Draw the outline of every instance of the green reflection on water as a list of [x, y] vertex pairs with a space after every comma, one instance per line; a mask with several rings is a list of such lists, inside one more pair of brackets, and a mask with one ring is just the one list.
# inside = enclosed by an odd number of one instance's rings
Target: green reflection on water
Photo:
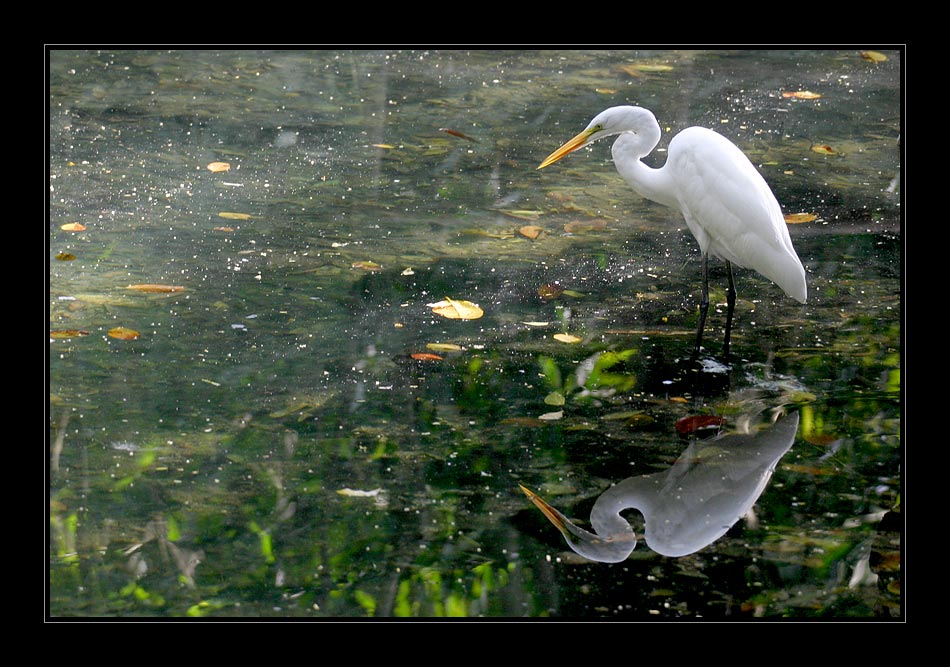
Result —
[[[888, 576], [867, 574], [868, 556], [894, 567], [876, 525], [900, 490], [901, 257], [899, 191], [889, 187], [899, 168], [899, 53], [875, 67], [851, 53], [347, 52], [52, 52], [50, 61], [50, 329], [88, 330], [89, 335], [50, 342], [50, 613], [55, 616], [599, 616], [623, 618], [894, 615], [900, 600]], [[820, 222], [791, 229], [815, 295], [806, 307], [793, 306], [762, 278], [740, 271], [733, 369], [717, 387], [699, 386], [687, 363], [699, 276], [695, 245], [676, 216], [627, 192], [602, 149], [549, 176], [535, 173], [537, 161], [585, 125], [595, 112], [620, 100], [652, 106], [666, 129], [701, 123], [727, 130], [755, 159], [789, 211], [815, 211]], [[804, 415], [798, 442], [779, 467], [755, 514], [710, 548], [682, 559], [661, 559], [642, 546], [619, 568], [565, 564], [558, 539], [525, 502], [517, 483], [542, 484], [579, 515], [610, 482], [667, 466], [683, 450], [672, 424], [697, 411], [740, 415], [781, 399]], [[478, 302], [487, 315], [469, 322], [442, 320], [426, 306], [446, 296]], [[672, 73], [630, 77], [617, 64], [658, 58], [673, 65]], [[825, 93], [816, 105], [784, 100], [778, 91], [802, 86]], [[140, 282], [183, 285], [185, 292], [152, 295], [125, 289]], [[413, 359], [429, 342], [459, 345], [440, 361]], [[808, 151], [814, 142], [839, 145], [844, 155], [826, 159]], [[112, 339], [105, 332], [120, 325], [142, 333], [134, 342]], [[533, 242], [517, 232], [524, 223], [545, 229]], [[550, 338], [562, 329], [582, 337], [574, 346]], [[538, 289], [556, 283], [568, 291], [548, 299]], [[711, 330], [723, 330], [723, 313], [710, 313]], [[563, 407], [544, 402], [553, 390], [563, 393]], [[228, 161], [227, 173], [205, 169], [211, 161]], [[87, 231], [68, 234], [59, 226], [76, 221]], [[478, 138], [477, 144], [445, 133], [445, 127]], [[557, 421], [539, 417], [563, 409]]]

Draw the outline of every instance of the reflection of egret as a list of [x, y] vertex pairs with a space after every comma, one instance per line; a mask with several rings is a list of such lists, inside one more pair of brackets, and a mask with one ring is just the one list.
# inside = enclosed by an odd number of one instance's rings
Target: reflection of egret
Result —
[[725, 434], [706, 441], [694, 441], [668, 470], [627, 479], [606, 490], [597, 500], [592, 508], [590, 520], [594, 533], [584, 530], [523, 485], [522, 490], [561, 532], [572, 549], [585, 558], [601, 562], [621, 562], [627, 558], [637, 544], [633, 527], [620, 513], [627, 509], [638, 509], [643, 515], [645, 524], [644, 537], [648, 547], [662, 555], [676, 557], [690, 554], [710, 544], [728, 531], [755, 503], [765, 488], [778, 461], [790, 448], [797, 432], [799, 417], [794, 413], [752, 434]]
[[794, 249], [779, 205], [766, 182], [741, 150], [720, 134], [702, 127], [688, 127], [671, 140], [665, 166], [655, 169], [641, 162], [658, 144], [662, 131], [653, 113], [640, 107], [618, 105], [596, 115], [586, 129], [549, 155], [537, 168], [544, 168], [572, 152], [604, 137], [620, 134], [612, 147], [613, 160], [620, 175], [641, 196], [681, 211], [702, 252], [703, 285], [697, 343], [699, 349], [708, 308], [708, 254], [725, 260], [728, 276], [726, 341], [724, 350], [728, 353], [729, 334], [736, 296], [731, 264], [752, 268], [773, 281], [795, 300], [805, 303], [807, 293], [804, 269]]

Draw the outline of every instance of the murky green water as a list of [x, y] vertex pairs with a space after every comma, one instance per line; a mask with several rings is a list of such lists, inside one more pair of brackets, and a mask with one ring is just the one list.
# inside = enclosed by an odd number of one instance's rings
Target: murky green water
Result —
[[[900, 617], [901, 363], [900, 54], [893, 50], [879, 63], [848, 50], [833, 52], [65, 52], [50, 52], [49, 385], [49, 611], [52, 616], [541, 617], [631, 619]], [[787, 212], [818, 216], [789, 230], [809, 275], [809, 302], [802, 307], [754, 272], [736, 271], [739, 296], [730, 359], [722, 359], [724, 272], [717, 262], [703, 358], [691, 360], [700, 278], [699, 252], [678, 213], [640, 199], [620, 181], [604, 141], [539, 173], [536, 164], [603, 109], [622, 102], [654, 110], [666, 134], [697, 123], [723, 131], [754, 159]], [[738, 440], [683, 438], [676, 429], [685, 417], [725, 416], [726, 429], [773, 441], [788, 418], [799, 421], [741, 510], [742, 518], [687, 555], [667, 556], [635, 510], [625, 512], [641, 540], [623, 563], [582, 560], [518, 487], [523, 484], [583, 526], [600, 493], [630, 477], [659, 480], [682, 492], [712, 466], [737, 480]], [[654, 524], [699, 521], [715, 500], [746, 488], [732, 482], [673, 513], [680, 494], [654, 502], [668, 513]], [[478, 303], [485, 316], [471, 320], [444, 319], [428, 306], [446, 297]], [[142, 284], [183, 287], [170, 293], [127, 289]], [[782, 93], [806, 90], [822, 97], [798, 100]], [[139, 333], [131, 340], [113, 337], [120, 326]], [[524, 225], [543, 229], [535, 240], [519, 232]]]

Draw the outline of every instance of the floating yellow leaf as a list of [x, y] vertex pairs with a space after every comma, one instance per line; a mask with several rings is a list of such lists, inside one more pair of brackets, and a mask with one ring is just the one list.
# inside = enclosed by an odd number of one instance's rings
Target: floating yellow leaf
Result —
[[140, 337], [139, 332], [125, 327], [116, 327], [109, 330], [108, 335], [113, 338], [123, 340], [134, 340]]
[[382, 265], [372, 261], [359, 261], [352, 263], [351, 268], [374, 272], [382, 270]]
[[214, 173], [223, 172], [229, 171], [231, 166], [228, 162], [215, 161], [208, 164], [207, 167], [208, 170]]
[[805, 91], [795, 91], [789, 92], [787, 91], [782, 93], [782, 96], [786, 98], [791, 98], [809, 100], [822, 98], [821, 94], [812, 92], [807, 90]]
[[158, 284], [136, 284], [132, 285], [128, 285], [126, 289], [144, 292], [155, 293], [172, 293], [184, 291], [187, 288], [181, 286]]
[[571, 344], [580, 342], [584, 339], [575, 335], [563, 333], [553, 334], [554, 339], [560, 341], [558, 342], [571, 343]]
[[813, 145], [811, 148], [812, 151], [821, 154], [832, 155], [836, 155], [839, 153], [829, 145]]
[[455, 344], [441, 343], [428, 343], [425, 348], [436, 351], [449, 352], [461, 351], [464, 349], [460, 346]]
[[380, 144], [372, 144], [373, 147], [383, 149], [393, 149], [396, 147], [395, 146], [388, 144], [378, 143]]
[[531, 225], [523, 226], [518, 230], [521, 235], [532, 240], [538, 238], [543, 231], [542, 227]]
[[796, 213], [784, 215], [784, 218], [787, 224], [799, 224], [813, 221], [817, 219], [817, 215], [810, 213]]
[[525, 321], [521, 323], [533, 327], [544, 327], [549, 325], [549, 322], [539, 321]]
[[451, 319], [473, 320], [482, 317], [484, 313], [482, 309], [474, 303], [464, 300], [454, 300], [446, 296], [444, 300], [433, 304], [428, 304], [436, 314]]
[[878, 62], [883, 62], [888, 60], [887, 56], [879, 52], [875, 51], [861, 51], [860, 54], [862, 58], [868, 61], [877, 63]]
[[56, 260], [61, 261], [71, 261], [77, 258], [74, 254], [66, 252], [59, 252], [55, 257]]
[[249, 214], [245, 213], [233, 212], [219, 212], [218, 216], [222, 218], [234, 220], [249, 220], [253, 218], [253, 216]]
[[212, 228], [212, 231], [229, 232], [233, 232], [234, 228], [233, 227], [225, 226], [217, 226]]
[[80, 223], [76, 222], [68, 223], [61, 225], [61, 229], [65, 231], [76, 232], [83, 231], [87, 228]]
[[77, 329], [62, 329], [58, 330], [49, 330], [49, 337], [55, 339], [61, 339], [85, 336], [89, 335], [88, 331]]

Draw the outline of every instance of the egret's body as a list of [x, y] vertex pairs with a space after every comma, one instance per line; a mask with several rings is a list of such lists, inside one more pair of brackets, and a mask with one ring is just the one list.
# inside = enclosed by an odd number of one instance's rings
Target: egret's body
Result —
[[727, 340], [735, 296], [731, 265], [751, 268], [773, 281], [795, 300], [805, 303], [807, 292], [804, 268], [792, 244], [780, 206], [766, 182], [742, 151], [722, 135], [703, 127], [689, 127], [670, 140], [666, 164], [654, 169], [641, 162], [659, 143], [661, 131], [654, 115], [649, 110], [632, 106], [620, 106], [607, 109], [596, 116], [585, 130], [563, 145], [542, 162], [539, 168], [546, 167], [569, 153], [607, 136], [620, 135], [611, 148], [616, 169], [628, 184], [643, 197], [681, 211], [691, 232], [699, 243], [703, 259], [703, 293], [697, 342], [699, 348], [708, 305], [708, 255], [718, 257], [726, 262], [729, 276]]

